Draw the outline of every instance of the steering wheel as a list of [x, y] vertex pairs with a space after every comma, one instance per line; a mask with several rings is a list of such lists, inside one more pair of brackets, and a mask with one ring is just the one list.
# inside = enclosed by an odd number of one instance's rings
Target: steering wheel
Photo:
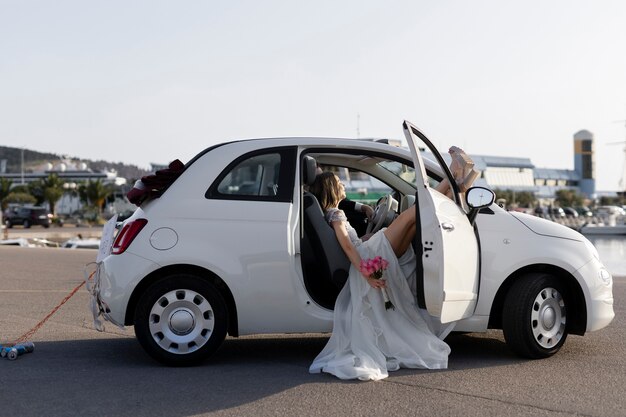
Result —
[[392, 206], [393, 198], [391, 195], [384, 195], [378, 202], [374, 210], [374, 214], [372, 218], [368, 223], [366, 231], [367, 234], [372, 234], [376, 232], [382, 228], [387, 218]]

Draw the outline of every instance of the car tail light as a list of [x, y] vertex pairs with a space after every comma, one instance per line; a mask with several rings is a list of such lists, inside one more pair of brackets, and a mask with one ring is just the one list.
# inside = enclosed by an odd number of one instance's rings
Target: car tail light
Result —
[[147, 219], [137, 219], [126, 224], [123, 227], [116, 237], [112, 247], [111, 254], [120, 254], [124, 252], [147, 223]]

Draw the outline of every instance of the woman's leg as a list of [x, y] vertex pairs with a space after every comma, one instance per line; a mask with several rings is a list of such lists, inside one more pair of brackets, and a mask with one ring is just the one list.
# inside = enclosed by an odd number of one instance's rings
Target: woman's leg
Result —
[[416, 208], [414, 205], [400, 214], [389, 226], [384, 232], [391, 245], [393, 250], [397, 257], [401, 256], [405, 253], [412, 241], [415, 235], [416, 221], [415, 217], [416, 213]]

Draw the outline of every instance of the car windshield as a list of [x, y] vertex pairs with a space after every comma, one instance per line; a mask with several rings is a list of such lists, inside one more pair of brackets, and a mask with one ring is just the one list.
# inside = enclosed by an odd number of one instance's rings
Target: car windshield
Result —
[[[397, 161], [390, 160], [386, 160], [378, 163], [380, 167], [392, 173], [405, 182], [415, 188], [416, 177], [414, 168], [410, 166]], [[441, 179], [437, 177], [427, 170], [428, 180], [430, 187], [434, 188], [440, 183]]]
[[385, 160], [378, 163], [380, 167], [392, 173], [405, 182], [415, 188], [416, 177], [414, 168], [412, 167], [397, 161]]

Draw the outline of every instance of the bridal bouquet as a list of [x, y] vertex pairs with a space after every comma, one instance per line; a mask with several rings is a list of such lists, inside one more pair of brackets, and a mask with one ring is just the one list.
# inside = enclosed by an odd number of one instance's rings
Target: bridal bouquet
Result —
[[[365, 259], [367, 260], [361, 260], [360, 269], [363, 275], [368, 276], [375, 279], [382, 279], [385, 269], [387, 269], [389, 262], [380, 256], [376, 256], [375, 258]], [[391, 301], [388, 293], [386, 288], [381, 288], [382, 292], [385, 303], [385, 309], [395, 309], [395, 307]]]

